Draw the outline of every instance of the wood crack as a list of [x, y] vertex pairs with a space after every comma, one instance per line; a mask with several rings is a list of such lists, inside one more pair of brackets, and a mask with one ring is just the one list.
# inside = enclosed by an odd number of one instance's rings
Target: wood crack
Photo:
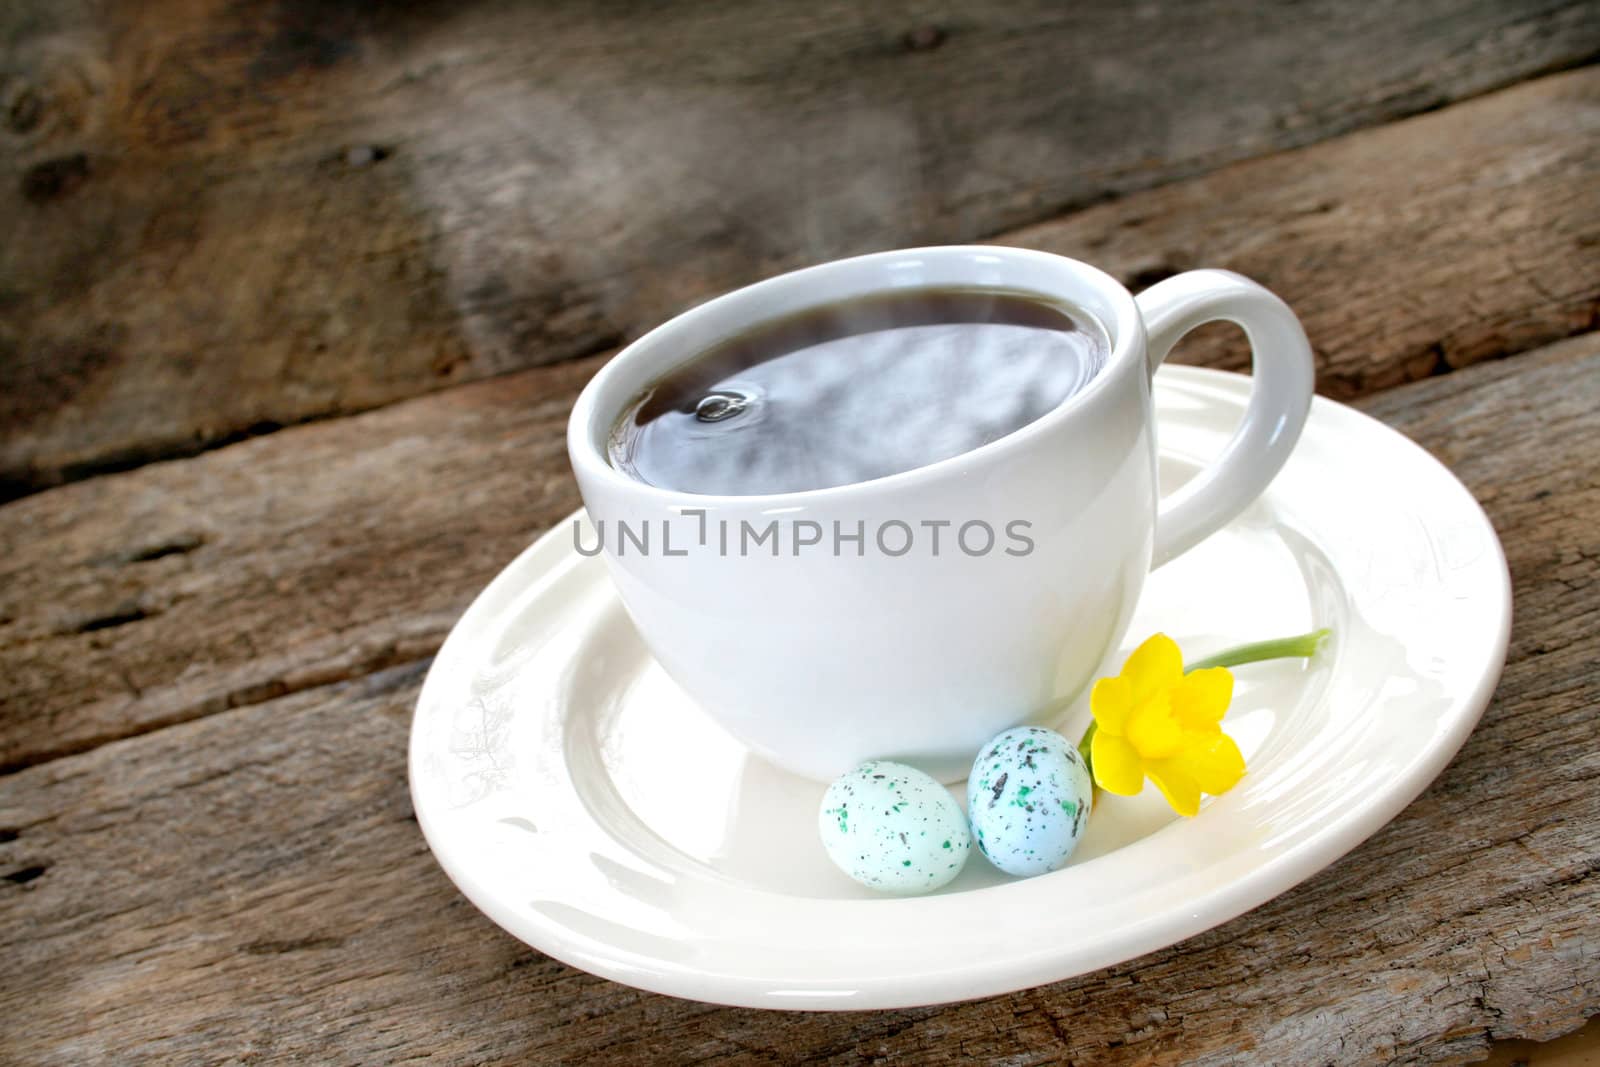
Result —
[[379, 655], [352, 665], [339, 672], [303, 676], [296, 680], [280, 677], [269, 679], [226, 694], [220, 701], [214, 700], [142, 721], [138, 725], [80, 737], [68, 743], [42, 745], [23, 758], [0, 764], [0, 778], [32, 767], [91, 751], [103, 745], [174, 727], [225, 711], [233, 711], [315, 689], [382, 677], [389, 686], [406, 684], [390, 673], [396, 668], [409, 667], [420, 674], [431, 662], [435, 648], [417, 655], [411, 650], [389, 656]]

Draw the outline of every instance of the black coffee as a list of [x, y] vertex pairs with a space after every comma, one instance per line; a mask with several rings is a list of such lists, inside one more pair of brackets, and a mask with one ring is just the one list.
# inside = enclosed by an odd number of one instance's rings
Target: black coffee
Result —
[[751, 495], [827, 488], [892, 475], [964, 453], [1013, 432], [1046, 414], [1086, 385], [1103, 365], [1109, 348], [1099, 331], [1058, 305], [1015, 293], [958, 289], [924, 289], [890, 293], [826, 306], [764, 324], [694, 357], [649, 387], [620, 417], [609, 438], [609, 457], [615, 468], [651, 485], [700, 494]]

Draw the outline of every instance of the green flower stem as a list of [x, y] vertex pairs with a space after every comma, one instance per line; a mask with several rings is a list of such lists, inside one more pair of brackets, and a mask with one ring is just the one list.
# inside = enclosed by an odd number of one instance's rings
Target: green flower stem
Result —
[[1292, 637], [1240, 645], [1195, 662], [1185, 667], [1185, 673], [1217, 667], [1234, 667], [1256, 662], [1282, 658], [1308, 658], [1314, 655], [1331, 632], [1326, 628]]
[[1098, 727], [1098, 723], [1092, 719], [1078, 747], [1078, 751], [1090, 773], [1092, 783], [1093, 781], [1092, 754], [1092, 741]]
[[[1275, 659], [1290, 658], [1309, 658], [1317, 652], [1330, 634], [1330, 630], [1323, 628], [1306, 634], [1236, 646], [1185, 666], [1185, 673], [1217, 667], [1233, 667]], [[1092, 773], [1091, 744], [1099, 725], [1092, 719], [1077, 749]]]

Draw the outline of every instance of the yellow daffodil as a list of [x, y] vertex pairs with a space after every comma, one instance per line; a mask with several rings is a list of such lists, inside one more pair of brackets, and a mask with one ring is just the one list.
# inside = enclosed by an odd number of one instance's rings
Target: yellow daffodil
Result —
[[1192, 817], [1198, 812], [1201, 794], [1220, 795], [1233, 787], [1245, 773], [1245, 761], [1235, 742], [1221, 730], [1221, 720], [1232, 698], [1233, 677], [1222, 665], [1185, 671], [1180, 650], [1172, 639], [1158, 632], [1130, 654], [1119, 675], [1098, 680], [1091, 691], [1092, 737], [1089, 742], [1093, 780], [1110, 793], [1128, 796], [1140, 793], [1146, 776], [1156, 784], [1176, 813]]

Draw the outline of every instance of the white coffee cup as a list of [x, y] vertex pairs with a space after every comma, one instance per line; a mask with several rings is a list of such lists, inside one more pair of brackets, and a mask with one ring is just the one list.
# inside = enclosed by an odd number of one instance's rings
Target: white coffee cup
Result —
[[[1272, 293], [1235, 273], [1200, 269], [1160, 282], [1137, 297], [1097, 268], [1061, 256], [1004, 247], [956, 245], [871, 254], [785, 274], [714, 299], [669, 321], [628, 346], [596, 374], [573, 407], [568, 434], [569, 453], [593, 529], [573, 536], [587, 554], [600, 542], [611, 575], [639, 634], [667, 672], [726, 730], [772, 762], [811, 778], [827, 780], [872, 757], [909, 761], [947, 782], [960, 779], [985, 740], [1079, 693], [1124, 634], [1147, 572], [1192, 547], [1255, 500], [1281, 467], [1300, 433], [1314, 388], [1311, 349], [1293, 312]], [[834, 488], [755, 496], [708, 496], [654, 487], [610, 465], [607, 442], [617, 419], [648, 385], [708, 348], [771, 319], [888, 290], [946, 287], [995, 289], [1064, 303], [1099, 325], [1109, 344], [1108, 360], [1088, 384], [1037, 421], [970, 452], [893, 476]], [[1222, 455], [1166, 501], [1158, 501], [1151, 382], [1156, 368], [1185, 332], [1214, 319], [1235, 322], [1248, 334], [1256, 367], [1248, 412]]]

